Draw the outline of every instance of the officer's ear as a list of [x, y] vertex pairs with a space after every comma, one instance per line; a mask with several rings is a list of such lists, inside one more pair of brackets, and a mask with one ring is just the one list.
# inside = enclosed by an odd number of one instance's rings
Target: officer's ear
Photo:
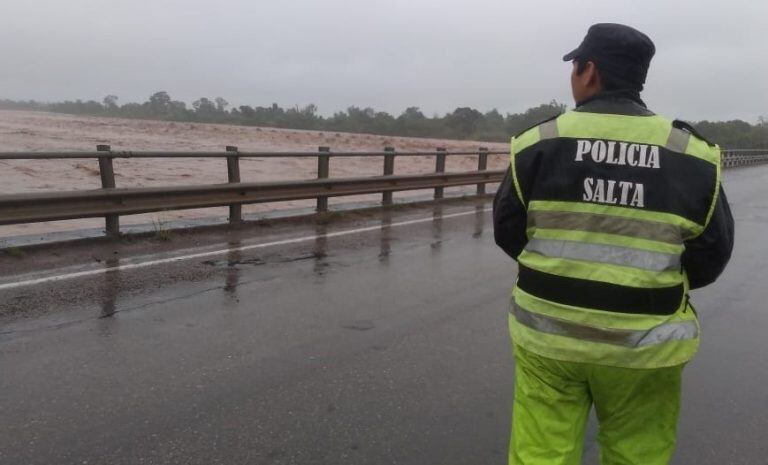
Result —
[[574, 99], [577, 104], [586, 100], [599, 93], [602, 89], [601, 81], [595, 63], [588, 60], [580, 61], [575, 59], [571, 79], [571, 85]]
[[576, 61], [576, 73], [578, 76], [579, 80], [584, 87], [588, 89], [594, 89], [602, 87], [601, 84], [601, 79], [596, 64], [590, 60], [582, 60], [580, 61]]
[[576, 67], [576, 74], [581, 75], [584, 71], [589, 61], [582, 59], [580, 60], [574, 60], [574, 63]]

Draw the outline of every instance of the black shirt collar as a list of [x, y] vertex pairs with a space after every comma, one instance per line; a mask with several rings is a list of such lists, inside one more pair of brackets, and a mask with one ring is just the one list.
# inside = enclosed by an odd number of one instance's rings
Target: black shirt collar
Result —
[[651, 116], [655, 114], [648, 109], [646, 105], [640, 97], [639, 93], [632, 90], [619, 90], [615, 91], [603, 91], [588, 99], [577, 104], [576, 111], [596, 113], [603, 113], [618, 114], [634, 116]]

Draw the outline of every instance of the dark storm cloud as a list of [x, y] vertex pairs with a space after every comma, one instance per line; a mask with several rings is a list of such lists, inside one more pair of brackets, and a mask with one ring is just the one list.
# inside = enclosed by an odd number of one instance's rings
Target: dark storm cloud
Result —
[[351, 105], [370, 106], [396, 113], [410, 105], [420, 106], [426, 113], [444, 112], [459, 106], [516, 111], [553, 99], [570, 103], [568, 80], [570, 66], [559, 59], [579, 42], [590, 24], [604, 21], [628, 23], [651, 35], [659, 49], [649, 76], [645, 98], [656, 111], [690, 119], [755, 118], [768, 112], [768, 91], [764, 18], [768, 17], [766, 2], [729, 1], [725, 2], [648, 0], [643, 2], [608, 0], [525, 2], [494, 0], [389, 0], [385, 1], [305, 0], [260, 1], [248, 0], [157, 0], [153, 1], [97, 0], [5, 0], [0, 7], [0, 97], [49, 100], [95, 98], [114, 93], [123, 101], [144, 100], [151, 92], [162, 89], [187, 102], [201, 96], [223, 96], [233, 103], [263, 105], [275, 102], [285, 105], [316, 103], [325, 114]]

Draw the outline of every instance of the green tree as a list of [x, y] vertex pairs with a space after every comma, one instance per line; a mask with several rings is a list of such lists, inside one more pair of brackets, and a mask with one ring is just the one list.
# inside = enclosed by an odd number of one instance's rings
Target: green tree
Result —
[[216, 97], [215, 100], [216, 110], [219, 112], [225, 112], [227, 107], [229, 106], [229, 103], [224, 98], [220, 97]]
[[204, 96], [196, 100], [192, 103], [196, 120], [203, 121], [212, 122], [217, 120], [220, 114], [214, 102]]
[[447, 120], [446, 124], [454, 131], [457, 138], [465, 139], [476, 130], [483, 119], [483, 114], [474, 109], [467, 107], [461, 107], [454, 110], [454, 112], [447, 116]]
[[150, 96], [147, 104], [147, 108], [150, 116], [158, 117], [159, 116], [165, 116], [169, 113], [168, 111], [172, 100], [169, 94], [164, 91], [159, 91]]
[[115, 95], [110, 94], [104, 97], [103, 101], [103, 105], [106, 111], [110, 113], [116, 113], [119, 108], [117, 102], [119, 98]]

